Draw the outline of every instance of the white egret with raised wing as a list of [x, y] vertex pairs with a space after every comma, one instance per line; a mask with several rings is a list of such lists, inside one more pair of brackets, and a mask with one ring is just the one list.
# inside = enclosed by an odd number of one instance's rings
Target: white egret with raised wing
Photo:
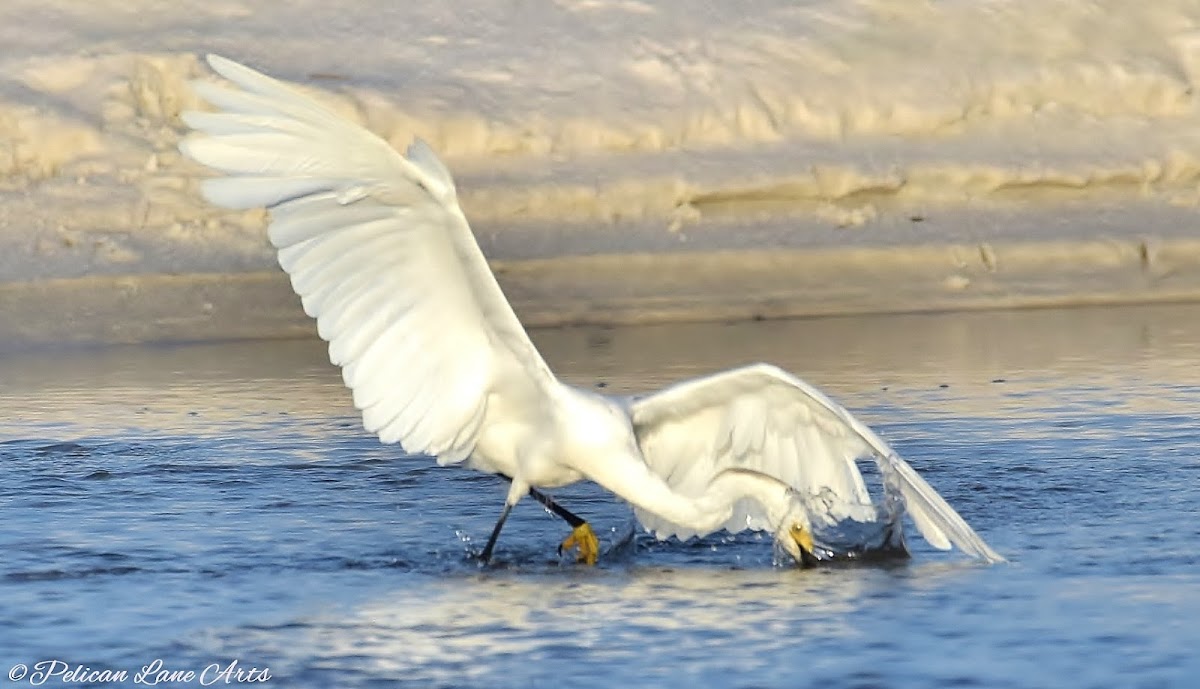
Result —
[[283, 83], [222, 57], [208, 56], [209, 66], [238, 88], [198, 81], [194, 89], [216, 112], [185, 112], [183, 121], [197, 132], [180, 143], [183, 154], [225, 175], [203, 181], [203, 194], [211, 203], [231, 209], [266, 208], [270, 211], [269, 237], [306, 313], [315, 319], [369, 432], [412, 453], [498, 475], [512, 481], [501, 514], [481, 555], [487, 562], [511, 507], [530, 494], [575, 527], [562, 546], [579, 548], [580, 561], [595, 563], [599, 544], [590, 526], [541, 492], [588, 478], [631, 504], [640, 523], [660, 537], [698, 537], [721, 530], [765, 529], [799, 563], [830, 556], [813, 531], [840, 520], [873, 521], [878, 513], [856, 461], [873, 457], [895, 496], [926, 540], [939, 549], [954, 547], [988, 562], [1003, 561], [930, 486], [873, 431], [812, 386], [772, 365], [756, 364], [680, 383], [648, 396], [618, 399], [561, 383], [540, 356], [499, 287], [463, 215], [449, 171], [426, 144], [416, 140], [402, 156], [384, 140]]

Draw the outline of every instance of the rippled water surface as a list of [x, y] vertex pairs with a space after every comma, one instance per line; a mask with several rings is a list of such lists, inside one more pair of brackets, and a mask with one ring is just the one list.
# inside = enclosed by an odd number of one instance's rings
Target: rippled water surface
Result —
[[885, 565], [800, 570], [774, 565], [770, 540], [745, 535], [660, 544], [634, 530], [629, 510], [589, 484], [558, 491], [555, 497], [596, 524], [607, 549], [598, 568], [580, 567], [554, 553], [567, 528], [528, 500], [505, 526], [495, 566], [482, 570], [470, 556], [487, 537], [507, 489], [496, 479], [402, 455], [365, 434], [319, 342], [279, 342], [4, 355], [0, 361], [0, 660], [4, 686], [30, 686], [36, 662], [52, 660], [97, 671], [128, 671], [127, 686], [156, 658], [166, 670], [203, 672], [208, 666], [269, 669], [268, 687], [569, 687], [670, 686], [715, 687], [1192, 687], [1200, 676], [1200, 576], [1196, 551], [1200, 538], [1200, 307], [1175, 306], [542, 331], [535, 338], [563, 378], [620, 392], [645, 390], [679, 378], [753, 360], [773, 360], [825, 389], [881, 432], [1012, 563], [988, 568], [929, 548], [913, 536], [914, 558]]

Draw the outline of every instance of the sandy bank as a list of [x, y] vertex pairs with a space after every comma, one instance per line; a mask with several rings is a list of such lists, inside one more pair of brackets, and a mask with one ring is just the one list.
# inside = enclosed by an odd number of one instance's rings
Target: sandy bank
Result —
[[[646, 251], [503, 259], [492, 261], [500, 281], [525, 324], [533, 326], [792, 317], [823, 315], [1189, 301], [1200, 301], [1200, 237], [1133, 236], [1092, 239], [1001, 239], [995, 242], [964, 242]], [[5, 344], [151, 342], [314, 336], [315, 332], [281, 270], [257, 272], [105, 275], [0, 283], [0, 313], [5, 314]]]
[[1200, 9], [1191, 0], [1139, 4], [1118, 0], [1001, 0], [985, 3], [915, 3], [905, 0], [707, 3], [618, 0], [509, 0], [419, 7], [369, 0], [334, 7], [316, 0], [276, 5], [240, 0], [80, 4], [74, 0], [12, 0], [0, 8], [0, 343], [97, 342], [287, 336], [311, 332], [265, 241], [263, 212], [226, 213], [202, 203], [195, 188], [204, 171], [179, 156], [180, 111], [198, 106], [188, 80], [212, 78], [196, 56], [218, 51], [291, 81], [401, 148], [420, 135], [442, 153], [457, 177], [462, 205], [520, 314], [531, 324], [734, 318], [1200, 299], [1197, 214], [1200, 204]]

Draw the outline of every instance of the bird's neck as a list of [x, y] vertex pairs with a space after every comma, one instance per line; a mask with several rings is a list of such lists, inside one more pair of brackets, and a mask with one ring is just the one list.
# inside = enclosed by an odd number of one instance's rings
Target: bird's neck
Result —
[[733, 504], [742, 499], [749, 498], [759, 503], [765, 510], [769, 523], [776, 526], [784, 520], [793, 504], [790, 487], [785, 483], [766, 474], [748, 469], [732, 468], [720, 472], [712, 480], [702, 500], [711, 500], [711, 505], [718, 506], [720, 511], [728, 517], [732, 512]]
[[643, 507], [670, 522], [691, 527], [701, 534], [715, 532], [727, 524], [733, 513], [733, 507], [741, 499], [752, 499], [762, 506], [773, 529], [780, 527], [788, 516], [794, 504], [789, 486], [781, 481], [762, 473], [745, 469], [726, 469], [711, 480], [705, 492], [696, 498], [690, 498], [674, 493], [657, 501], [656, 505]]

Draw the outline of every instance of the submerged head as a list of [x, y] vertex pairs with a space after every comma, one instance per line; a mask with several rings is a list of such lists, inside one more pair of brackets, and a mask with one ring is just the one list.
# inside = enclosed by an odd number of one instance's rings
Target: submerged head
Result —
[[815, 544], [807, 505], [796, 490], [779, 479], [758, 471], [742, 468], [731, 468], [721, 471], [713, 481], [714, 487], [721, 486], [729, 506], [738, 499], [747, 497], [756, 501], [766, 510], [768, 522], [776, 525], [774, 535], [776, 543], [792, 557], [799, 566], [814, 566], [819, 560], [815, 553]]
[[789, 519], [784, 521], [776, 535], [776, 540], [780, 545], [794, 560], [800, 566], [813, 566], [820, 560], [814, 553], [815, 545], [811, 530], [807, 525], [807, 519], [801, 520]]

